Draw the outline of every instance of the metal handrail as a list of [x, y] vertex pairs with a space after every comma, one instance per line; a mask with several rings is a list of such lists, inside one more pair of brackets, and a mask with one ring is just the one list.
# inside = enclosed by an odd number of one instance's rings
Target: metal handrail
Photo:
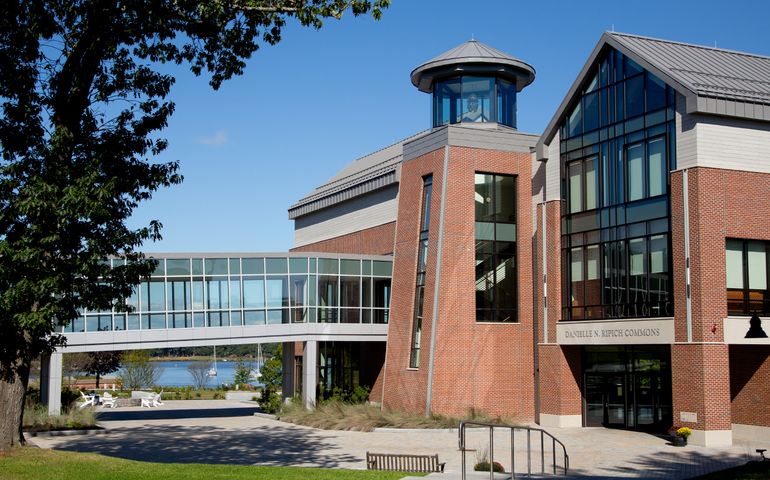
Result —
[[526, 431], [527, 439], [527, 476], [532, 477], [532, 454], [531, 433], [535, 432], [540, 434], [540, 449], [541, 473], [545, 475], [545, 452], [544, 448], [546, 435], [551, 439], [552, 447], [552, 457], [553, 475], [558, 475], [557, 470], [559, 466], [556, 460], [556, 444], [562, 448], [564, 462], [562, 466], [564, 476], [568, 475], [569, 465], [569, 458], [564, 444], [548, 432], [542, 429], [529, 427], [471, 421], [461, 421], [458, 433], [459, 448], [462, 456], [462, 479], [466, 480], [466, 438], [465, 431], [468, 426], [485, 428], [489, 429], [489, 449], [490, 479], [494, 479], [494, 432], [495, 428], [509, 430], [511, 435], [511, 470], [512, 478], [516, 479], [515, 464], [515, 431]]

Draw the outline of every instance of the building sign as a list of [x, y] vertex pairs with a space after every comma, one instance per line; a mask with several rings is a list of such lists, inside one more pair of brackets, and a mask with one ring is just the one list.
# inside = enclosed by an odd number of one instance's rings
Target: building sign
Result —
[[674, 343], [674, 321], [672, 317], [663, 319], [639, 320], [607, 320], [592, 322], [581, 321], [563, 322], [557, 322], [557, 343], [567, 345], [590, 345], [667, 344]]
[[767, 337], [770, 332], [770, 318], [755, 316], [750, 317], [735, 317], [723, 319], [724, 339], [725, 343], [732, 344], [759, 344], [770, 345], [770, 338]]

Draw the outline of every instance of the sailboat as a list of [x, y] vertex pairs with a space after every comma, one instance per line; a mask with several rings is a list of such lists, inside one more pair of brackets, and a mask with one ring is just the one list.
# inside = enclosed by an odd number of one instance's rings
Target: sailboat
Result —
[[261, 371], [260, 370], [263, 363], [261, 347], [261, 344], [257, 344], [257, 359], [256, 368], [250, 371], [250, 378], [259, 380], [258, 379], [262, 377]]
[[208, 377], [216, 377], [217, 375], [216, 346], [214, 346], [214, 355], [213, 353], [214, 358], [213, 363], [213, 367], [209, 369], [208, 373], [207, 374]]

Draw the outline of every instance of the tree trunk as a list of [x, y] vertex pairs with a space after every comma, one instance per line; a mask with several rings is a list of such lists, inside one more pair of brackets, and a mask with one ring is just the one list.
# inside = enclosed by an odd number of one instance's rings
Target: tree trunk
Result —
[[99, 389], [100, 381], [100, 374], [98, 371], [96, 374], [95, 385], [95, 389], [97, 390]]
[[9, 379], [0, 379], [0, 416], [3, 420], [0, 424], [0, 451], [6, 451], [12, 447], [25, 444], [22, 429], [22, 422], [26, 389], [29, 381], [30, 361], [18, 359], [9, 375]]

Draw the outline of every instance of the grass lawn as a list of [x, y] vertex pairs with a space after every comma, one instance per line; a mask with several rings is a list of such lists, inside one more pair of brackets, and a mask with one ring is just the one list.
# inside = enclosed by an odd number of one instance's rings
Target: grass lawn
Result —
[[716, 472], [707, 475], [696, 477], [696, 480], [749, 480], [760, 479], [764, 480], [770, 478], [770, 462], [751, 461], [742, 466]]
[[28, 447], [13, 449], [10, 454], [0, 457], [0, 477], [4, 480], [71, 480], [81, 478], [92, 480], [131, 480], [135, 479], [150, 480], [216, 480], [223, 479], [254, 480], [258, 479], [271, 480], [303, 480], [311, 478], [315, 480], [368, 480], [372, 479], [395, 480], [407, 475], [397, 472], [379, 472], [359, 470], [343, 470], [314, 468], [184, 464], [137, 462], [94, 454], [66, 452]]

